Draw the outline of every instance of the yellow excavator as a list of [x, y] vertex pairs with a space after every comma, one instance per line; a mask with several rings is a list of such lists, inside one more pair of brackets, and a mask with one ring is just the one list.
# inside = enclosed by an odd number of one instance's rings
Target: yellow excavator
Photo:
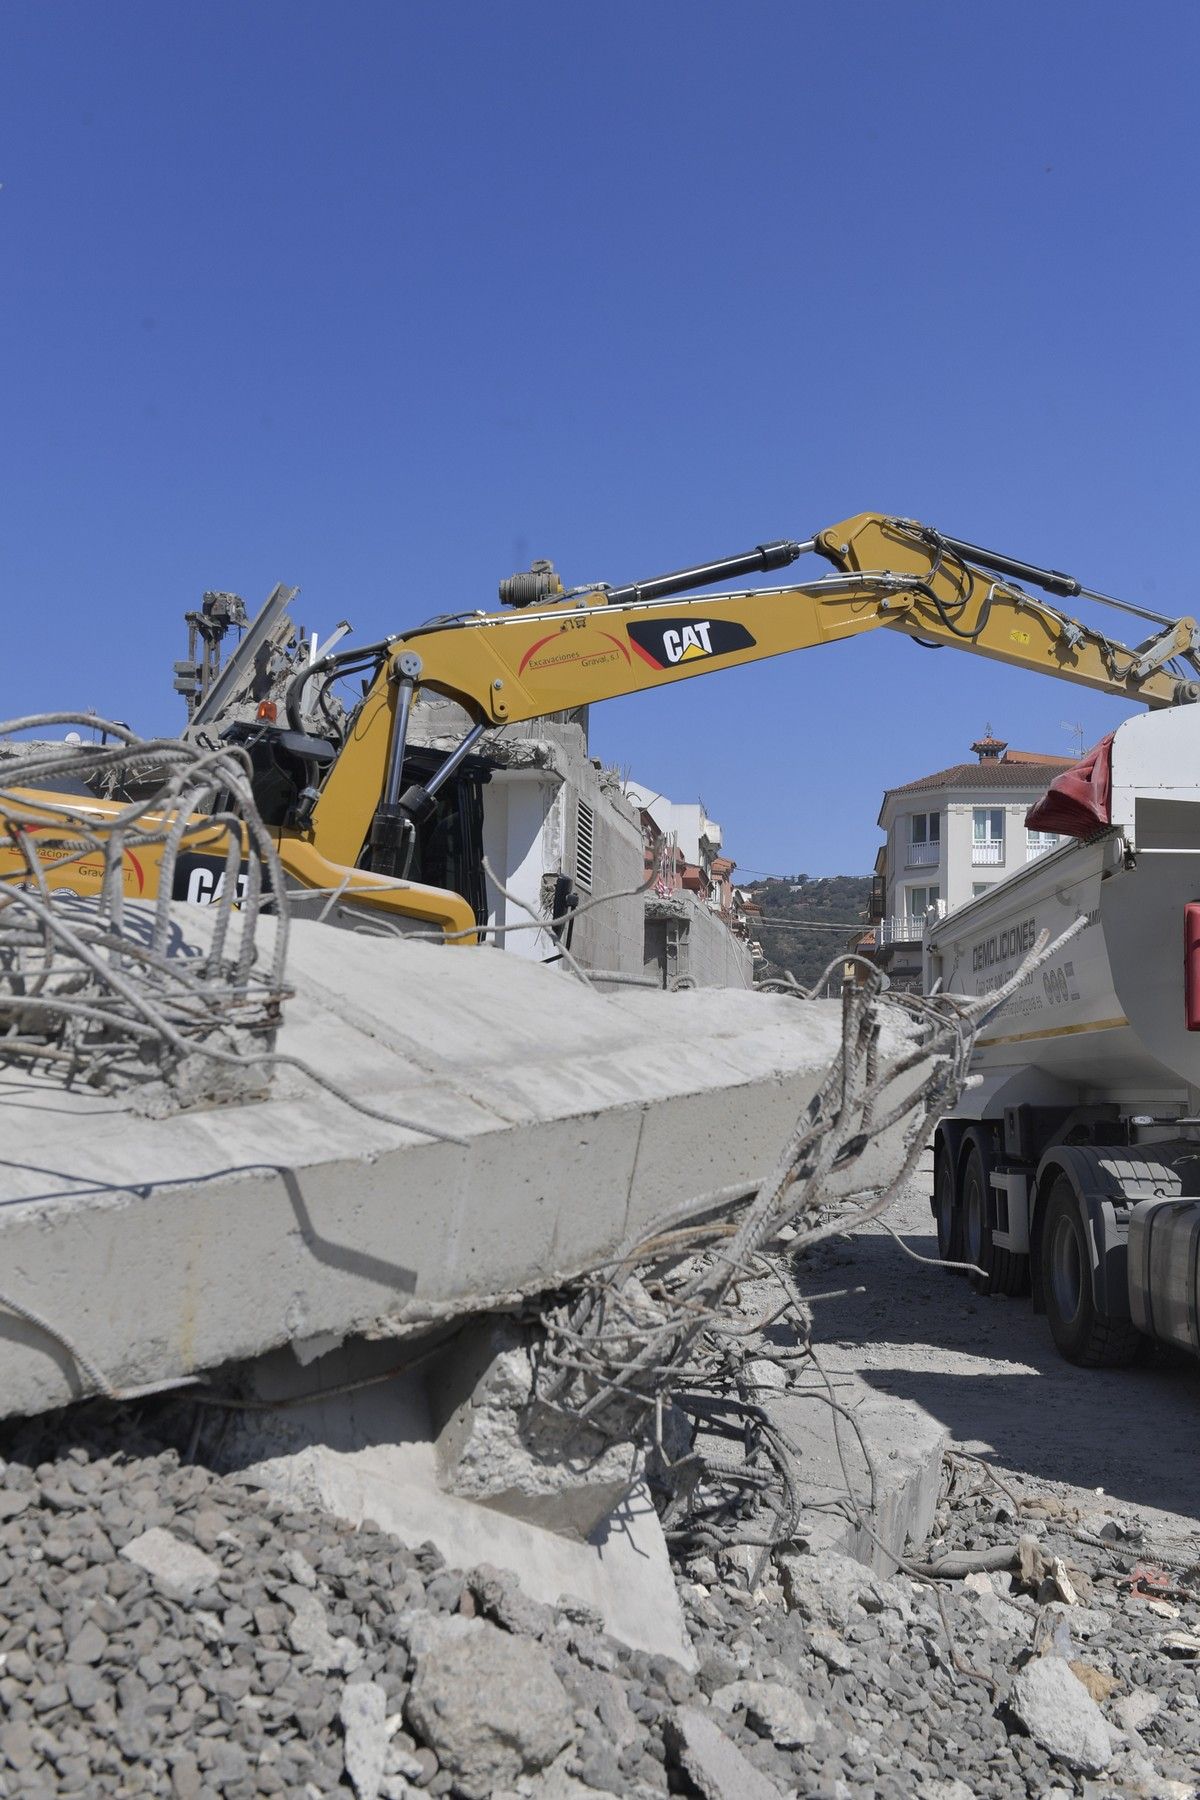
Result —
[[[804, 541], [764, 542], [749, 552], [623, 586], [566, 591], [549, 563], [541, 563], [500, 583], [501, 612], [446, 615], [396, 637], [305, 662], [286, 689], [281, 720], [272, 701], [225, 733], [249, 758], [257, 801], [290, 882], [469, 944], [479, 939], [482, 883], [472, 900], [450, 887], [412, 878], [431, 863], [421, 852], [442, 798], [490, 730], [746, 663], [853, 637], [884, 626], [927, 646], [959, 648], [1159, 708], [1200, 700], [1200, 634], [1193, 618], [1170, 619], [1085, 587], [1072, 577], [972, 545], [907, 519], [863, 512]], [[410, 710], [420, 689], [458, 703], [472, 723], [454, 749], [436, 761], [409, 745]], [[1135, 614], [1154, 628], [1144, 641], [1131, 647], [1064, 613], [1044, 596], [1088, 599]], [[832, 573], [788, 586], [704, 593], [693, 591], [784, 568], [813, 551], [832, 565]], [[175, 882], [225, 867], [225, 830], [196, 819]], [[23, 823], [10, 809], [0, 847], [0, 879], [26, 879], [28, 867], [17, 840]], [[351, 675], [365, 676], [363, 699], [347, 717], [329, 704], [334, 682]], [[63, 841], [73, 890], [86, 891], [93, 865]], [[39, 860], [53, 887], [54, 833], [40, 827]], [[137, 893], [157, 893], [153, 858], [137, 871]], [[118, 803], [98, 800], [87, 809], [98, 831]], [[28, 797], [42, 821], [55, 796], [40, 791]]]

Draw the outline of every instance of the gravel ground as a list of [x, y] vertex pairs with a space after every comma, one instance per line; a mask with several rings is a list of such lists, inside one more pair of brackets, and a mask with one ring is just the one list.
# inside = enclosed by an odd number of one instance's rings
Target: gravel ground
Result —
[[[876, 1234], [824, 1251], [809, 1288], [870, 1281], [871, 1294], [819, 1305], [828, 1361], [929, 1405], [947, 1376], [1019, 1370], [1023, 1404], [995, 1407], [991, 1382], [977, 1379], [969, 1443], [988, 1452], [992, 1473], [970, 1457], [951, 1457], [927, 1563], [952, 1555], [999, 1565], [946, 1577], [881, 1579], [843, 1557], [793, 1555], [765, 1567], [749, 1548], [693, 1558], [678, 1571], [681, 1597], [700, 1663], [696, 1676], [612, 1642], [582, 1604], [538, 1605], [498, 1570], [448, 1571], [436, 1551], [292, 1507], [181, 1459], [168, 1408], [123, 1412], [97, 1404], [0, 1432], [0, 1796], [160, 1794], [186, 1800], [426, 1794], [567, 1796], [692, 1794], [734, 1800], [784, 1793], [852, 1800], [970, 1800], [971, 1796], [1123, 1795], [1185, 1800], [1200, 1769], [1200, 1557], [1193, 1521], [1174, 1506], [1186, 1427], [1158, 1407], [1166, 1394], [1194, 1398], [1195, 1370], [1172, 1365], [1097, 1378], [1040, 1360], [1041, 1326], [1016, 1302], [1001, 1308], [1003, 1344], [961, 1282], [904, 1262], [890, 1240]], [[917, 1191], [899, 1223], [928, 1239]], [[1095, 1453], [1086, 1486], [1071, 1485], [1087, 1440]], [[1158, 1436], [1163, 1436], [1159, 1505], [1151, 1506]], [[858, 1326], [870, 1301], [871, 1341]]]

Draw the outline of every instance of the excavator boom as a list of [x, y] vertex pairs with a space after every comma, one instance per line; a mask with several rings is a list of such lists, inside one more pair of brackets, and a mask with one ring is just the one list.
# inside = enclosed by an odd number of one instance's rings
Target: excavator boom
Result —
[[[432, 929], [450, 941], [475, 942], [476, 914], [461, 894], [408, 880], [418, 835], [438, 805], [437, 796], [486, 730], [886, 628], [907, 634], [925, 646], [949, 646], [1075, 682], [1156, 708], [1200, 699], [1200, 643], [1194, 618], [1168, 619], [1090, 591], [1071, 577], [947, 537], [910, 520], [863, 512], [806, 540], [763, 543], [743, 554], [616, 588], [598, 587], [566, 593], [550, 564], [539, 564], [501, 584], [506, 612], [449, 616], [385, 641], [306, 662], [288, 690], [288, 729], [273, 723], [274, 708], [240, 740], [252, 752], [274, 757], [265, 807], [284, 871], [297, 886]], [[420, 687], [458, 702], [473, 723], [460, 744], [424, 782], [413, 782], [406, 753], [410, 708]], [[62, 876], [90, 892], [103, 862], [81, 863], [73, 838], [103, 832], [102, 806], [63, 802], [61, 827], [39, 837], [52, 886], [54, 857], [62, 855]], [[1131, 647], [1057, 609], [1043, 594], [1086, 597], [1139, 614], [1155, 627], [1145, 641]], [[344, 728], [313, 737], [304, 696], [323, 692], [339, 675], [368, 670], [368, 691]], [[814, 580], [747, 591], [696, 592], [717, 583], [782, 569], [814, 550], [832, 569]], [[0, 879], [27, 879], [21, 820], [11, 821], [7, 846], [0, 839]], [[187, 827], [213, 863], [226, 850], [221, 829], [199, 817]]]
[[[1072, 618], [1001, 572], [967, 560], [967, 547], [910, 521], [864, 512], [808, 539], [760, 545], [752, 552], [617, 589], [596, 588], [507, 612], [441, 619], [390, 642], [348, 742], [332, 769], [311, 818], [316, 841], [332, 860], [353, 865], [374, 822], [375, 866], [385, 869], [408, 824], [420, 825], [430, 788], [401, 790], [407, 699], [420, 686], [460, 703], [475, 722], [468, 749], [488, 726], [506, 725], [886, 628], [902, 632], [926, 645], [954, 647], [1161, 708], [1200, 697], [1197, 626], [1191, 617], [1169, 622], [1145, 643], [1132, 648]], [[834, 566], [832, 574], [783, 587], [707, 594], [679, 591], [752, 571], [782, 568], [813, 549]], [[974, 554], [1067, 592], [1087, 592], [1069, 577], [979, 550]], [[1167, 666], [1179, 658], [1189, 665], [1186, 677]], [[397, 828], [388, 836], [388, 807]]]

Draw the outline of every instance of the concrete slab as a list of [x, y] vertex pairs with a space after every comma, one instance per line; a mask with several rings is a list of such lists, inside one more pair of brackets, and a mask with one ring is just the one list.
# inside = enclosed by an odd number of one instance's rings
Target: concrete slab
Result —
[[[372, 1104], [460, 1136], [463, 1144], [439, 1142], [359, 1114], [294, 1071], [281, 1070], [267, 1100], [154, 1120], [139, 1118], [128, 1104], [9, 1072], [0, 1081], [0, 1417], [56, 1407], [94, 1387], [56, 1333], [64, 1334], [120, 1389], [176, 1378], [319, 1334], [393, 1334], [566, 1280], [609, 1256], [623, 1239], [680, 1203], [760, 1178], [827, 1070], [841, 1039], [838, 1005], [727, 991], [592, 993], [561, 972], [495, 952], [386, 940], [296, 921], [288, 970], [293, 988], [278, 1048], [308, 1061]], [[203, 944], [204, 910], [179, 907], [180, 932]], [[871, 1177], [888, 1173], [896, 1147], [878, 1143]], [[904, 1042], [901, 1022], [885, 1027], [884, 1050]]]

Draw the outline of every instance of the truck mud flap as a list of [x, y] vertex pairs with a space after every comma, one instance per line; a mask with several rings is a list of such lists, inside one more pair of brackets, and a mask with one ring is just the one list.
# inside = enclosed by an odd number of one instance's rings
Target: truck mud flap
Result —
[[1091, 1251], [1094, 1299], [1098, 1311], [1113, 1320], [1128, 1321], [1131, 1317], [1128, 1274], [1128, 1213], [1123, 1207], [1119, 1212], [1111, 1200], [1095, 1194], [1083, 1194], [1082, 1199], [1086, 1214]]

